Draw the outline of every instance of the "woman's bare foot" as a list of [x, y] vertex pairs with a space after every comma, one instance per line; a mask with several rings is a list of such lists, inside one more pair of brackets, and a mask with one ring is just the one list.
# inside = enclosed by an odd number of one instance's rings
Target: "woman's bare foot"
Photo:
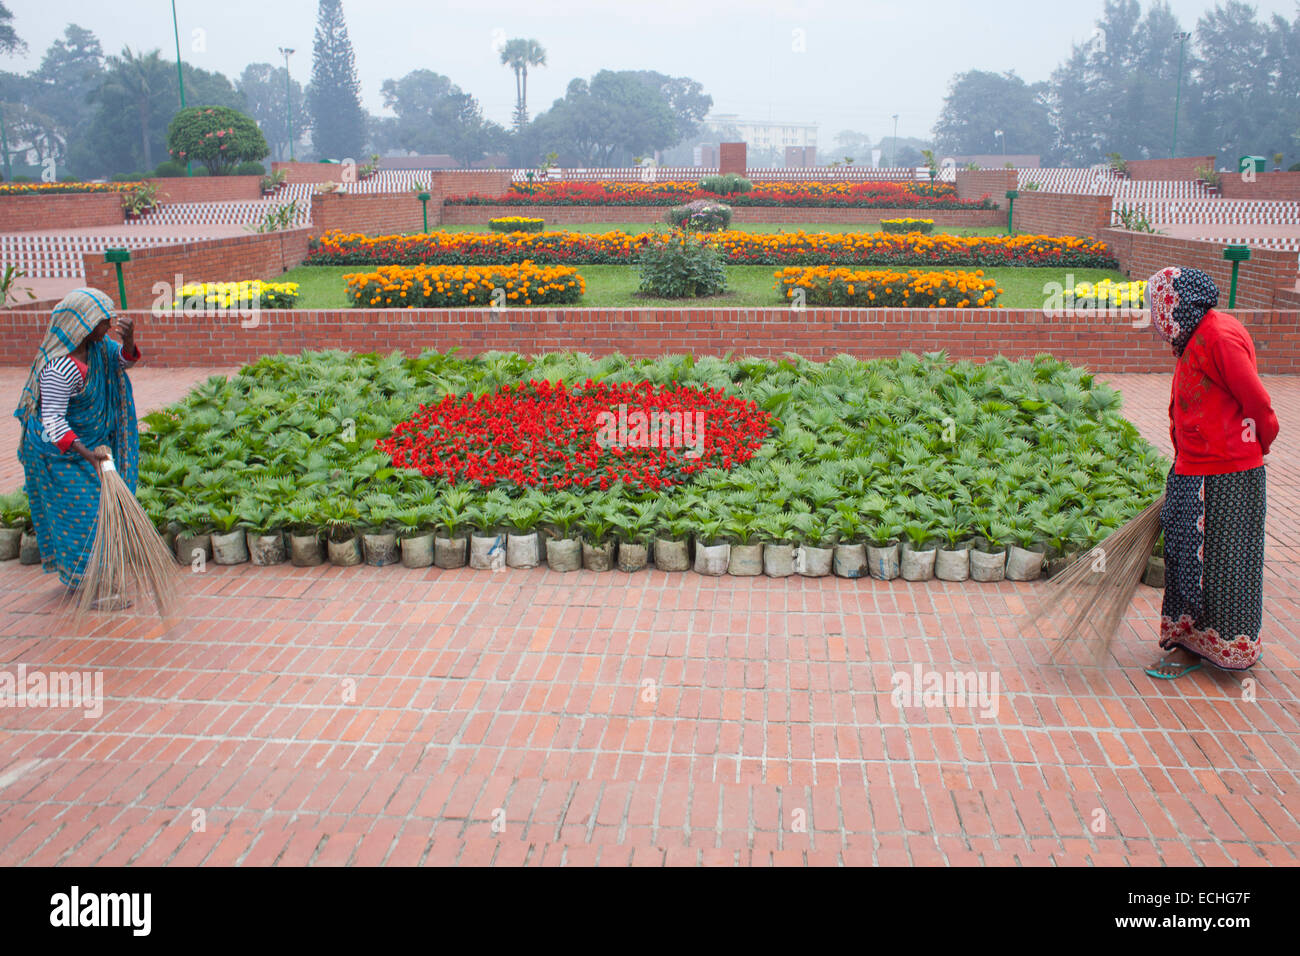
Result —
[[1148, 673], [1155, 673], [1168, 678], [1176, 678], [1201, 661], [1201, 657], [1180, 647], [1176, 647], [1161, 659], [1155, 662], [1146, 669]]

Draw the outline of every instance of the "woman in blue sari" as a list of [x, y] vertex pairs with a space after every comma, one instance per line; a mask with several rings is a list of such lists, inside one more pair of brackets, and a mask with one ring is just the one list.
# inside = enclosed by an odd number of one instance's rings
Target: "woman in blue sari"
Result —
[[[131, 384], [125, 371], [141, 358], [129, 316], [117, 316], [110, 297], [94, 289], [78, 289], [67, 295], [53, 311], [50, 326], [39, 349], [14, 414], [23, 426], [18, 453], [26, 475], [25, 486], [44, 571], [58, 573], [60, 581], [71, 590], [79, 585], [96, 533], [100, 488], [97, 462], [108, 456], [98, 448], [108, 447], [119, 475], [134, 493], [138, 476], [139, 434]], [[122, 344], [106, 338], [115, 317]]]

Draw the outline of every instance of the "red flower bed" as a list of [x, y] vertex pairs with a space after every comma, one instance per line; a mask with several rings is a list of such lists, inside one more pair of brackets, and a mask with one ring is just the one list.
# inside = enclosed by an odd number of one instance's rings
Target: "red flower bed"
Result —
[[474, 482], [483, 487], [606, 488], [620, 482], [639, 490], [658, 490], [677, 485], [706, 468], [730, 468], [748, 461], [772, 430], [770, 416], [756, 405], [711, 389], [648, 383], [597, 383], [590, 380], [573, 387], [542, 381], [503, 386], [490, 394], [449, 396], [433, 406], [421, 406], [415, 416], [397, 426], [389, 438], [377, 440], [376, 448], [390, 455], [396, 467], [417, 469], [427, 477], [444, 479], [450, 484]]
[[644, 183], [594, 181], [545, 183], [533, 185], [514, 183], [505, 194], [497, 196], [473, 194], [445, 199], [447, 205], [578, 206], [677, 205], [695, 200], [719, 201], [732, 206], [951, 209], [988, 209], [994, 205], [987, 196], [977, 200], [958, 200], [953, 184], [879, 181], [857, 182], [758, 182], [748, 192], [722, 195], [700, 189], [698, 183], [679, 181]]

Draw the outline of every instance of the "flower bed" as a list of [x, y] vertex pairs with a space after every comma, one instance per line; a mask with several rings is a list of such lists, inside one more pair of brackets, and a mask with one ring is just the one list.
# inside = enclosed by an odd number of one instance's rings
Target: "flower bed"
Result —
[[[1026, 235], [1006, 236], [970, 236], [870, 233], [749, 233], [740, 230], [700, 234], [703, 242], [717, 247], [729, 264], [773, 265], [822, 264], [910, 266], [1003, 266], [1113, 268], [1117, 265], [1104, 242], [1087, 238]], [[508, 235], [436, 232], [407, 236], [395, 235], [374, 237], [331, 231], [312, 242], [306, 265], [461, 264], [520, 262], [587, 264], [620, 264], [634, 262], [644, 243], [663, 240], [661, 232], [628, 233], [617, 231], [601, 234], [564, 231]]]
[[995, 307], [1000, 290], [994, 280], [984, 278], [982, 270], [972, 273], [957, 271], [934, 272], [885, 270], [853, 270], [841, 267], [814, 266], [810, 267], [790, 267], [775, 273], [777, 291], [787, 300], [794, 300], [802, 290], [803, 304], [828, 306], [938, 308]]
[[[677, 385], [660, 387], [647, 382], [587, 382], [570, 388], [563, 382], [522, 382], [479, 395], [448, 395], [435, 405], [422, 406], [414, 417], [398, 425], [391, 436], [376, 442], [375, 448], [391, 456], [394, 467], [410, 468], [451, 485], [473, 482], [485, 488], [607, 489], [617, 482], [641, 491], [669, 488], [708, 468], [729, 469], [750, 459], [770, 430], [770, 416], [748, 403], [714, 390]], [[640, 429], [640, 440], [618, 443], [618, 414], [609, 422], [600, 417], [621, 406], [633, 413], [631, 429]]]
[[248, 280], [237, 282], [187, 283], [180, 288], [171, 307], [181, 311], [201, 310], [205, 311], [229, 309], [247, 308], [253, 305], [266, 309], [295, 308], [299, 297], [299, 283], [276, 283], [257, 280]]
[[678, 205], [698, 199], [724, 201], [734, 206], [778, 206], [884, 208], [988, 209], [994, 206], [988, 196], [977, 200], [958, 200], [955, 185], [947, 183], [925, 184], [890, 182], [757, 182], [746, 192], [722, 194], [702, 189], [698, 182], [676, 181], [654, 182], [548, 182], [535, 185], [516, 183], [502, 196], [472, 194], [444, 199], [446, 205], [583, 206], [613, 206]]
[[[550, 527], [597, 543], [616, 529], [622, 542], [695, 537], [698, 542], [845, 543], [985, 539], [992, 545], [1042, 541], [1059, 554], [1086, 550], [1160, 494], [1168, 464], [1119, 413], [1120, 396], [1084, 371], [1043, 355], [1032, 361], [948, 362], [942, 353], [863, 362], [842, 356], [821, 365], [794, 358], [777, 362], [672, 356], [642, 360], [555, 353], [533, 358], [503, 352], [469, 358], [429, 351], [417, 357], [308, 353], [263, 358], [231, 379], [211, 378], [176, 405], [144, 416], [138, 498], [158, 526], [193, 534], [239, 530], [344, 536], [356, 531], [457, 535], [468, 527]], [[591, 464], [593, 430], [609, 425], [597, 418], [635, 401], [721, 418], [705, 424], [700, 468], [686, 472], [670, 456], [633, 454], [626, 465], [603, 446]], [[451, 423], [453, 432], [433, 435], [426, 461], [439, 463], [430, 477], [377, 449], [375, 444]], [[533, 417], [501, 414], [520, 401]], [[634, 448], [634, 437], [616, 432], [616, 444]], [[661, 463], [658, 472], [641, 467], [650, 457]], [[417, 408], [439, 409], [426, 422]], [[647, 477], [669, 482], [655, 491]]]
[[539, 233], [543, 231], [546, 222], [540, 218], [516, 216], [492, 218], [487, 223], [492, 232], [511, 233]]
[[88, 183], [76, 182], [35, 182], [31, 183], [0, 183], [0, 196], [36, 194], [40, 195], [84, 193], [126, 192], [142, 187], [144, 183], [138, 182]]
[[585, 281], [574, 269], [560, 266], [540, 266], [527, 261], [514, 265], [488, 266], [382, 266], [370, 273], [351, 273], [344, 276], [349, 296], [354, 306], [441, 307], [487, 306], [493, 304], [494, 290], [501, 290], [500, 304], [537, 305], [570, 304], [578, 302], [585, 291]]
[[914, 232], [928, 235], [932, 233], [935, 225], [934, 219], [898, 218], [880, 220], [880, 226], [885, 233], [899, 233], [904, 234]]
[[1145, 307], [1146, 279], [1127, 282], [1113, 282], [1109, 280], [1103, 280], [1094, 284], [1086, 282], [1078, 283], [1072, 291], [1073, 295], [1072, 308], [1112, 308], [1139, 309]]

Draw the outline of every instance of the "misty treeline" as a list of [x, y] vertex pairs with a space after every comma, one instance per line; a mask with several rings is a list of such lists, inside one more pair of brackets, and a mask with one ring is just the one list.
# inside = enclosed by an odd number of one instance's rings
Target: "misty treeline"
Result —
[[[931, 141], [843, 131], [818, 157], [823, 163], [851, 157], [865, 165], [877, 147], [884, 163], [916, 164], [928, 145], [945, 154], [1040, 154], [1047, 165], [1089, 165], [1115, 152], [1127, 158], [1167, 157], [1173, 147], [1175, 100], [1179, 101], [1177, 150], [1180, 155], [1216, 154], [1223, 165], [1242, 154], [1283, 155], [1288, 165], [1300, 158], [1300, 3], [1293, 18], [1262, 17], [1240, 0], [1223, 0], [1193, 24], [1183, 24], [1167, 3], [1109, 0], [1092, 36], [1074, 44], [1049, 81], [1029, 84], [1015, 74], [968, 71], [955, 74]], [[399, 151], [449, 155], [460, 165], [502, 161], [511, 167], [533, 166], [550, 159], [562, 166], [624, 166], [657, 152], [666, 164], [690, 164], [693, 145], [738, 139], [739, 131], [705, 121], [713, 101], [698, 81], [647, 70], [605, 70], [569, 81], [564, 95], [532, 116], [526, 101], [528, 72], [547, 68], [544, 47], [534, 39], [509, 40], [499, 52], [502, 83], [512, 83], [517, 96], [512, 125], [508, 128], [485, 118], [477, 98], [431, 68], [384, 80], [379, 92], [390, 115], [374, 116], [363, 110], [353, 50], [339, 0], [319, 0], [313, 50], [298, 52], [290, 78], [283, 63], [251, 63], [234, 79], [182, 63], [187, 105], [224, 105], [245, 111], [259, 122], [275, 159], [289, 158], [291, 128], [297, 159], [356, 158]], [[124, 50], [107, 55], [92, 30], [70, 23], [30, 73], [0, 72], [0, 101], [14, 172], [34, 175], [53, 167], [61, 178], [146, 174], [166, 159], [166, 126], [180, 106], [175, 60], [161, 50]], [[26, 49], [0, 0], [0, 57]], [[781, 165], [778, 151], [750, 151], [752, 165]], [[1182, 31], [1187, 31], [1179, 89], [1179, 46]], [[20, 161], [34, 151], [39, 162], [24, 167]]]
[[[1276, 15], [1262, 19], [1253, 7], [1238, 0], [1222, 1], [1192, 24], [1181, 21], [1167, 3], [1151, 3], [1144, 12], [1138, 0], [1108, 0], [1092, 35], [1075, 45], [1048, 82], [1028, 84], [1014, 74], [973, 71], [956, 74], [933, 134], [939, 154], [1001, 154], [1005, 144], [995, 131], [1003, 130], [1007, 154], [1041, 154], [1045, 165], [1077, 166], [1095, 164], [1114, 152], [1127, 159], [1168, 157], [1174, 148], [1174, 118], [1178, 104], [1177, 155], [1217, 155], [1220, 164], [1234, 167], [1238, 155], [1282, 156], [1287, 166], [1300, 160], [1300, 3], [1292, 20]], [[1180, 44], [1182, 49], [1182, 81], [1179, 87]]]

